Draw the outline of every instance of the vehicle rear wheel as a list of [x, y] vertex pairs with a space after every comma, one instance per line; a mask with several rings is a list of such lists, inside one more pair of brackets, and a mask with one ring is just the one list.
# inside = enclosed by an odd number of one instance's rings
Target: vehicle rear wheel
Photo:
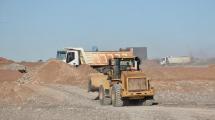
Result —
[[121, 86], [118, 84], [114, 84], [112, 88], [111, 99], [112, 97], [112, 103], [114, 107], [119, 107], [123, 106], [123, 101], [121, 95]]
[[99, 89], [99, 96], [100, 104], [103, 105], [110, 105], [111, 103], [111, 98], [106, 96], [105, 97], [105, 92], [103, 86], [100, 86]]

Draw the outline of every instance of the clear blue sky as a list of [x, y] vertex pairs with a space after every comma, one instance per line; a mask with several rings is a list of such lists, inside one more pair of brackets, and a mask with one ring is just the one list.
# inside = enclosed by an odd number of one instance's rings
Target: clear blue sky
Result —
[[17, 60], [31, 60], [46, 59], [51, 57], [55, 57], [56, 50], [67, 46], [78, 47], [82, 47], [86, 49], [91, 49], [92, 46], [98, 46], [100, 50], [109, 50], [122, 48], [132, 46], [148, 46], [149, 57], [152, 58], [170, 55], [175, 56], [192, 54], [196, 56], [206, 57], [215, 56], [215, 0], [75, 0], [77, 1], [69, 0], [0, 0], [0, 56], [2, 56]]

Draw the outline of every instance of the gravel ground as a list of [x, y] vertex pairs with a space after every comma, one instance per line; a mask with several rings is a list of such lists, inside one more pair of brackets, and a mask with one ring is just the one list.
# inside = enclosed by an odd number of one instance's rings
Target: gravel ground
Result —
[[30, 87], [34, 90], [36, 90], [36, 92], [32, 97], [28, 99], [28, 102], [22, 105], [16, 106], [18, 105], [2, 105], [0, 108], [0, 118], [4, 120], [36, 120], [40, 119], [41, 120], [128, 120], [128, 116], [126, 113], [115, 110], [110, 109], [99, 105], [97, 101], [93, 100], [92, 96], [96, 96], [95, 93], [91, 93], [90, 95], [84, 90], [77, 87], [58, 85], [40, 86], [36, 85], [32, 85], [28, 87]]
[[87, 91], [74, 86], [51, 84], [53, 85], [29, 85], [29, 87], [35, 91], [34, 95], [27, 100], [29, 101], [22, 105], [0, 105], [0, 119], [3, 120], [64, 120], [123, 120], [141, 120], [145, 119], [150, 120], [179, 120], [183, 119], [188, 120], [214, 120], [215, 116], [215, 108], [209, 108], [206, 106], [203, 107], [199, 106], [167, 106], [163, 105], [145, 106], [127, 106], [118, 108], [110, 106], [100, 106], [98, 101], [92, 100], [98, 95], [95, 93], [87, 93]]
[[215, 80], [171, 80], [167, 81], [152, 81], [152, 83], [156, 90], [156, 94], [155, 97], [156, 101], [160, 104], [169, 105], [176, 105], [183, 106], [181, 105], [188, 106], [202, 106], [215, 107]]

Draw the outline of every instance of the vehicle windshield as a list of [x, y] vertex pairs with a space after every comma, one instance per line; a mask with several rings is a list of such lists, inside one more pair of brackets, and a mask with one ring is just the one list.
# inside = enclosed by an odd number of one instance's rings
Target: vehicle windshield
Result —
[[165, 61], [165, 58], [162, 58], [161, 61]]
[[60, 60], [65, 60], [66, 58], [66, 51], [57, 51], [57, 59]]
[[120, 69], [123, 71], [127, 71], [126, 70], [131, 69], [131, 67], [134, 67], [134, 60], [132, 59], [128, 60], [121, 60], [120, 62], [120, 67], [121, 65]]

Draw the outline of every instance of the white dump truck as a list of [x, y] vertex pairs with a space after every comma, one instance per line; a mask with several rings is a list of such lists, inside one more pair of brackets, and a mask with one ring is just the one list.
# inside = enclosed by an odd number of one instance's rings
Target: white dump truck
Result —
[[82, 64], [86, 64], [91, 66], [93, 68], [100, 72], [98, 73], [92, 73], [90, 76], [88, 86], [88, 91], [98, 91], [98, 89], [101, 83], [101, 80], [106, 79], [107, 79], [107, 75], [104, 75], [103, 73], [106, 69], [106, 68], [109, 64], [110, 59], [119, 58], [133, 57], [133, 53], [132, 49], [128, 50], [118, 51], [84, 51], [84, 49], [82, 48], [76, 48], [68, 47], [57, 51], [57, 55], [56, 57], [57, 59], [62, 61], [71, 65], [78, 66]]
[[71, 65], [79, 66], [79, 65], [83, 64], [87, 64], [94, 68], [98, 68], [103, 66], [107, 66], [108, 65], [108, 61], [109, 59], [125, 57], [133, 57], [133, 52], [132, 50], [122, 51], [84, 51], [84, 49], [82, 48], [76, 48], [68, 47], [61, 50], [59, 50], [58, 49], [56, 58], [59, 60], [61, 60]]
[[164, 57], [160, 59], [160, 65], [176, 65], [187, 64], [191, 63], [192, 59], [191, 57], [187, 56], [174, 57], [172, 56], [166, 56], [168, 57]]

